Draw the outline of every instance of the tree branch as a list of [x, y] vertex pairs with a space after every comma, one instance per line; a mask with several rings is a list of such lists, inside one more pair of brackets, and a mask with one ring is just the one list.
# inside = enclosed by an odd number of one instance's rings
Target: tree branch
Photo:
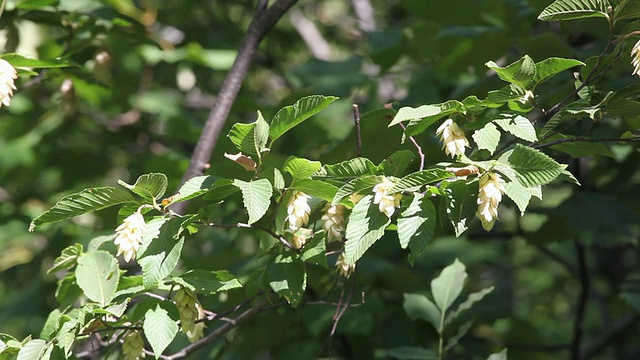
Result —
[[162, 359], [171, 360], [184, 358], [196, 351], [213, 342], [240, 324], [256, 315], [267, 303], [267, 298], [261, 300], [251, 307], [236, 317], [234, 323], [228, 322], [218, 328], [210, 334], [194, 343], [171, 355], [165, 356], [161, 356]]
[[[215, 102], [211, 109], [187, 169], [180, 184], [184, 184], [189, 179], [195, 176], [202, 175], [208, 166], [211, 154], [243, 82], [250, 65], [261, 41], [279, 20], [298, 0], [277, 0], [274, 4], [267, 8], [267, 1], [261, 0], [255, 15], [249, 26], [249, 28], [232, 67], [222, 84]], [[186, 202], [176, 204], [180, 209], [184, 209]]]

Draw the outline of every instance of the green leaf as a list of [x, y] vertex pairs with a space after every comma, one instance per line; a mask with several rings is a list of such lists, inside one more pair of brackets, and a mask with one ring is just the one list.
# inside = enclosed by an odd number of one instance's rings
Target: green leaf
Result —
[[82, 254], [83, 248], [81, 244], [75, 244], [64, 249], [58, 257], [54, 261], [53, 265], [47, 272], [48, 274], [56, 272], [62, 270], [69, 269], [75, 266], [77, 262], [78, 257]]
[[551, 57], [546, 59], [535, 64], [536, 70], [536, 75], [534, 81], [530, 86], [531, 90], [541, 83], [547, 80], [553, 76], [561, 72], [577, 66], [583, 66], [586, 64], [581, 61], [573, 59], [568, 59], [553, 57]]
[[398, 177], [403, 175], [415, 157], [415, 156], [411, 151], [407, 150], [401, 150], [394, 153], [387, 158], [381, 163], [380, 167], [383, 169], [384, 175]]
[[518, 85], [526, 89], [528, 84], [532, 82], [536, 77], [536, 69], [535, 62], [528, 55], [524, 55], [521, 59], [505, 67], [501, 67], [492, 61], [485, 63], [485, 65], [496, 72], [500, 79], [512, 84]]
[[381, 177], [375, 176], [366, 176], [353, 179], [344, 184], [338, 191], [334, 197], [332, 204], [337, 204], [341, 202], [344, 198], [348, 197], [353, 194], [365, 194], [371, 192], [374, 186], [381, 182]]
[[439, 112], [435, 114], [418, 119], [411, 120], [407, 126], [405, 132], [406, 136], [412, 136], [420, 134], [429, 128], [433, 124], [439, 120], [443, 117], [455, 113], [466, 113], [466, 107], [460, 102], [456, 100], [451, 100], [437, 105], [439, 108]]
[[510, 84], [500, 89], [488, 92], [486, 99], [483, 101], [487, 107], [492, 108], [497, 108], [509, 102], [521, 100], [525, 94], [525, 90], [521, 85]]
[[139, 263], [142, 268], [143, 276], [143, 281], [145, 288], [150, 289], [155, 287], [173, 271], [177, 265], [180, 258], [184, 240], [181, 236], [186, 227], [196, 216], [195, 215], [183, 218], [157, 218], [148, 222], [143, 237], [143, 243], [138, 253]]
[[305, 194], [328, 201], [332, 201], [334, 197], [338, 190], [336, 186], [329, 184], [319, 180], [304, 179], [296, 182], [291, 186], [292, 189], [304, 192]]
[[474, 216], [477, 208], [477, 197], [478, 189], [477, 182], [467, 183], [463, 180], [459, 180], [440, 186], [445, 198], [445, 210], [454, 229], [455, 235], [459, 236], [468, 229], [469, 224]]
[[156, 359], [158, 358], [174, 339], [178, 332], [178, 324], [169, 316], [168, 312], [159, 305], [157, 305], [155, 309], [148, 310], [145, 314], [143, 326], [144, 334], [154, 352]]
[[539, 20], [546, 21], [552, 21], [567, 20], [594, 17], [603, 17], [608, 18], [607, 9], [610, 5], [607, 0], [556, 0], [544, 9], [538, 17]]
[[379, 210], [378, 205], [373, 204], [374, 195], [366, 195], [354, 207], [348, 219], [346, 229], [345, 260], [348, 265], [352, 265], [363, 256], [367, 249], [383, 236], [385, 231], [386, 226], [390, 223], [390, 219], [383, 213]]
[[105, 251], [98, 251], [89, 253], [78, 258], [78, 265], [75, 273], [78, 285], [89, 299], [98, 303], [103, 307], [110, 303], [113, 298], [119, 279], [118, 262], [111, 254]]
[[414, 347], [404, 346], [387, 350], [387, 355], [399, 359], [403, 359], [426, 360], [434, 360], [438, 359], [434, 351], [430, 349], [427, 349], [419, 347]]
[[24, 56], [11, 53], [13, 54], [6, 54], [2, 55], [2, 59], [8, 61], [12, 66], [17, 67], [42, 68], [50, 68], [75, 67], [79, 65], [67, 59], [58, 58], [54, 59], [45, 60], [41, 60], [29, 58]]
[[232, 180], [228, 179], [221, 178], [216, 180], [213, 186], [209, 190], [203, 197], [203, 199], [214, 202], [221, 200], [241, 190], [234, 184]]
[[283, 170], [289, 173], [293, 178], [294, 182], [301, 179], [305, 179], [309, 178], [312, 174], [316, 173], [322, 166], [321, 162], [316, 161], [312, 161], [307, 159], [291, 156], [286, 160], [284, 165]]
[[450, 324], [456, 319], [464, 312], [470, 309], [474, 304], [483, 299], [483, 298], [494, 290], [493, 286], [483, 289], [477, 292], [470, 294], [465, 301], [458, 306], [456, 310], [448, 314], [446, 318], [446, 324]]
[[267, 211], [269, 207], [273, 189], [271, 183], [266, 179], [260, 179], [247, 182], [236, 179], [232, 183], [241, 190], [243, 198], [243, 204], [249, 215], [248, 223], [253, 224], [262, 218]]
[[488, 360], [507, 360], [507, 349], [503, 349], [501, 352], [490, 355], [487, 359]]
[[442, 312], [446, 312], [461, 293], [467, 276], [464, 265], [457, 258], [452, 264], [444, 268], [439, 276], [431, 281], [431, 291], [436, 305], [440, 310]]
[[619, 5], [614, 8], [614, 19], [617, 21], [624, 19], [635, 19], [640, 18], [640, 3], [636, 0], [623, 0]]
[[271, 183], [275, 189], [282, 191], [285, 187], [286, 186], [284, 177], [283, 176], [281, 172], [276, 168], [271, 168], [261, 172], [261, 177], [268, 179]]
[[29, 231], [33, 231], [38, 226], [64, 220], [87, 213], [100, 210], [109, 207], [125, 203], [135, 203], [135, 201], [129, 192], [123, 189], [119, 189], [112, 187], [98, 187], [85, 189], [77, 193], [65, 196], [50, 209], [33, 220], [30, 225]]
[[180, 202], [189, 200], [199, 196], [205, 193], [211, 189], [219, 178], [220, 177], [207, 175], [208, 176], [197, 176], [190, 179], [184, 183], [176, 194], [172, 197], [170, 201], [166, 206]]
[[27, 10], [39, 10], [44, 7], [49, 6], [58, 6], [59, 2], [59, 0], [22, 0], [16, 4], [16, 7], [20, 9]]
[[233, 125], [227, 136], [238, 149], [245, 154], [255, 155], [261, 158], [262, 152], [266, 151], [266, 145], [268, 141], [269, 129], [269, 125], [263, 117], [259, 110], [256, 121], [250, 124], [236, 123]]
[[318, 231], [311, 240], [308, 241], [302, 249], [301, 258], [302, 261], [317, 264], [324, 267], [324, 268], [328, 268], [327, 264], [326, 255], [326, 246], [325, 235], [322, 231]]
[[521, 139], [528, 141], [533, 142], [537, 141], [536, 133], [532, 123], [525, 117], [520, 115], [506, 114], [501, 114], [502, 119], [497, 119], [492, 121], [501, 127], [505, 131]]
[[473, 323], [473, 321], [468, 321], [459, 327], [455, 334], [449, 337], [443, 352], [447, 352], [456, 345], [457, 345], [459, 341], [468, 331], [471, 327]]
[[242, 285], [234, 275], [225, 270], [215, 271], [210, 271], [199, 269], [195, 269], [187, 272], [178, 277], [173, 278], [174, 281], [184, 286], [186, 286], [200, 294], [214, 294], [219, 292], [242, 287]]
[[[551, 146], [552, 149], [563, 152], [576, 159], [589, 156], [604, 156], [612, 158], [615, 158], [614, 154], [602, 143], [594, 142], [578, 141], [581, 139], [577, 139], [577, 141], [568, 141]], [[561, 139], [570, 140], [574, 138], [562, 134], [558, 134], [548, 139], [550, 141], [555, 141]]]
[[392, 194], [400, 192], [411, 192], [418, 191], [422, 186], [435, 183], [451, 177], [454, 175], [449, 172], [439, 168], [432, 168], [409, 174], [398, 181], [388, 193]]
[[298, 256], [299, 255], [289, 252], [279, 254], [267, 265], [266, 276], [267, 280], [271, 288], [277, 293], [285, 298], [289, 302], [292, 307], [297, 307], [303, 297], [306, 286], [306, 273], [304, 264]]
[[271, 122], [269, 133], [272, 143], [281, 136], [291, 129], [324, 109], [339, 98], [330, 96], [313, 95], [302, 98], [292, 105], [284, 107], [277, 112]]
[[332, 165], [325, 165], [319, 170], [311, 175], [314, 178], [346, 178], [367, 175], [376, 175], [378, 169], [375, 164], [366, 158], [355, 158]]
[[538, 150], [518, 144], [516, 144], [515, 148], [508, 156], [508, 162], [517, 173], [518, 179], [524, 187], [532, 187], [538, 185], [544, 185], [554, 180], [564, 169], [564, 167], [548, 156]]
[[417, 108], [407, 107], [402, 107], [396, 114], [391, 122], [387, 127], [391, 127], [400, 123], [407, 121], [426, 118], [441, 114], [441, 109], [438, 103], [437, 105], [423, 105]]
[[404, 300], [403, 307], [409, 318], [414, 321], [418, 319], [429, 322], [436, 330], [440, 328], [441, 313], [435, 304], [424, 295], [416, 294], [404, 294]]
[[45, 359], [45, 355], [51, 346], [51, 344], [41, 339], [33, 339], [26, 343], [20, 350], [17, 356], [17, 360], [40, 360]]
[[479, 149], [483, 149], [488, 150], [492, 155], [497, 148], [499, 144], [501, 133], [493, 123], [487, 123], [482, 129], [476, 130], [472, 136], [473, 140], [477, 144]]
[[517, 206], [521, 213], [521, 216], [523, 216], [531, 198], [534, 196], [540, 199], [542, 195], [540, 185], [528, 188], [524, 186], [517, 180], [513, 181], [505, 182], [503, 185], [505, 189], [505, 193]]
[[140, 176], [132, 186], [121, 180], [118, 181], [119, 184], [149, 201], [157, 200], [161, 198], [165, 193], [168, 185], [168, 181], [166, 175], [159, 173], [148, 173]]
[[400, 244], [403, 249], [410, 248], [411, 252], [410, 260], [411, 262], [425, 250], [430, 242], [433, 238], [436, 222], [436, 212], [433, 203], [420, 194], [415, 194], [408, 208], [401, 213], [397, 221], [397, 231]]

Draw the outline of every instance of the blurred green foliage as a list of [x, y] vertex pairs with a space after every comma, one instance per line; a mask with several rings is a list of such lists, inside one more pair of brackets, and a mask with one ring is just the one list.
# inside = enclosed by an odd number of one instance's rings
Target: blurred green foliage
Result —
[[[39, 335], [50, 311], [59, 306], [54, 295], [59, 275], [45, 272], [64, 248], [77, 242], [87, 247], [96, 234], [111, 234], [117, 225], [117, 210], [107, 210], [28, 233], [29, 222], [65, 195], [92, 186], [115, 186], [118, 178], [132, 184], [141, 173], [157, 172], [167, 174], [170, 193], [178, 186], [213, 101], [240, 44], [254, 10], [253, 1], [99, 0], [9, 0], [0, 20], [5, 53], [14, 52], [43, 60], [63, 57], [73, 62], [72, 67], [37, 70], [38, 76], [20, 78], [11, 106], [0, 109], [0, 328], [19, 339]], [[499, 224], [487, 234], [477, 222], [459, 239], [440, 229], [428, 250], [410, 265], [393, 232], [374, 245], [361, 260], [353, 283], [340, 280], [334, 288], [324, 272], [308, 267], [307, 307], [277, 307], [236, 328], [232, 334], [195, 354], [192, 358], [245, 359], [311, 359], [322, 355], [356, 359], [385, 358], [385, 350], [400, 346], [429, 347], [439, 336], [427, 323], [411, 321], [403, 309], [403, 293], [425, 293], [431, 280], [457, 257], [467, 266], [469, 293], [493, 286], [494, 290], [464, 316], [475, 324], [450, 353], [451, 358], [480, 359], [507, 346], [512, 360], [567, 358], [577, 328], [575, 322], [584, 275], [589, 283], [581, 347], [593, 359], [639, 359], [637, 340], [639, 315], [638, 238], [640, 234], [640, 153], [633, 143], [605, 142], [597, 154], [582, 154], [573, 159], [559, 148], [548, 151], [559, 163], [567, 163], [583, 186], [557, 182], [545, 187], [543, 201], [534, 200], [524, 217], [511, 201], [501, 205]], [[585, 60], [600, 53], [608, 40], [607, 23], [597, 18], [558, 23], [536, 20], [550, 0], [371, 0], [376, 28], [364, 32], [349, 0], [302, 1], [293, 8], [313, 23], [331, 51], [324, 57], [314, 57], [310, 48], [322, 44], [305, 44], [291, 17], [287, 15], [264, 40], [228, 119], [225, 134], [234, 123], [254, 121], [257, 108], [269, 118], [281, 107], [311, 93], [342, 97], [332, 107], [286, 134], [272, 151], [269, 161], [281, 166], [289, 154], [330, 163], [357, 156], [351, 104], [358, 103], [363, 114], [387, 105], [416, 106], [487, 93], [500, 86], [500, 80], [483, 65], [490, 60], [506, 66], [526, 54], [539, 61], [552, 56]], [[242, 282], [265, 263], [250, 256], [260, 251], [261, 235], [233, 229], [204, 229], [185, 243], [181, 267], [232, 271]], [[388, 127], [388, 116], [372, 113], [362, 121], [363, 155], [377, 163], [399, 149], [415, 150], [410, 142], [401, 143], [402, 129]], [[638, 116], [629, 116], [626, 123], [611, 115], [593, 127], [591, 120], [577, 119], [570, 129], [577, 136], [589, 128], [592, 138], [611, 138], [638, 127]], [[548, 109], [574, 90], [574, 79], [567, 70], [536, 90], [540, 107]], [[629, 40], [620, 60], [598, 81], [598, 88], [615, 91], [640, 80], [630, 75]], [[248, 177], [242, 169], [221, 155], [236, 150], [227, 138], [220, 137], [207, 174]], [[201, 298], [204, 308], [220, 313], [243, 301], [254, 289], [241, 289]], [[446, 160], [434, 135], [422, 134], [417, 138], [430, 164]], [[206, 210], [225, 223], [239, 222], [237, 204], [230, 202]], [[341, 287], [352, 293], [352, 302], [329, 339]], [[176, 350], [187, 343], [172, 344]]]

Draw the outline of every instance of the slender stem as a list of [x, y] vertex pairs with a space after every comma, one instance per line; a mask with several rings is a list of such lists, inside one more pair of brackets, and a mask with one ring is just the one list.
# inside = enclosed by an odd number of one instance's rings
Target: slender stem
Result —
[[361, 135], [360, 116], [359, 107], [357, 104], [353, 104], [353, 110], [355, 127], [356, 137], [356, 156], [361, 158], [362, 154], [362, 142]]
[[[420, 165], [419, 169], [420, 171], [424, 170], [425, 158], [424, 152], [423, 152], [421, 147], [417, 142], [413, 136], [409, 136], [409, 139], [416, 148], [419, 155], [420, 161]], [[406, 132], [406, 128], [404, 124], [400, 123], [400, 127]]]
[[7, 0], [2, 0], [2, 3], [0, 5], [0, 19], [2, 15], [4, 12], [5, 6], [7, 2]]

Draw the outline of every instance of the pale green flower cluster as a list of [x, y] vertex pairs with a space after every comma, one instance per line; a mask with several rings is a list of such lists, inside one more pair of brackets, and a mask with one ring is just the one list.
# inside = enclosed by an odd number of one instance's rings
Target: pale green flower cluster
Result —
[[323, 227], [325, 231], [327, 240], [330, 242], [335, 240], [340, 241], [343, 239], [344, 228], [345, 224], [344, 213], [345, 208], [343, 205], [339, 205], [327, 204], [323, 215], [321, 219], [323, 222]]
[[205, 326], [204, 322], [196, 323], [197, 319], [204, 317], [204, 310], [198, 300], [196, 295], [192, 290], [185, 288], [180, 288], [174, 297], [174, 300], [179, 312], [182, 330], [187, 336], [191, 342], [195, 342], [203, 336], [203, 330]]
[[346, 264], [345, 254], [343, 251], [338, 258], [336, 262], [336, 267], [338, 272], [341, 276], [346, 277], [348, 278], [355, 270], [356, 266], [355, 264], [351, 265]]
[[395, 209], [400, 207], [401, 194], [388, 195], [388, 193], [395, 184], [387, 178], [383, 177], [381, 182], [374, 186], [373, 191], [375, 195], [373, 203], [378, 205], [380, 211], [384, 213], [387, 217], [391, 218], [394, 213], [395, 213]]
[[470, 147], [469, 143], [462, 129], [451, 119], [446, 119], [435, 132], [439, 135], [442, 142], [445, 153], [453, 158], [464, 153], [466, 147]]
[[116, 228], [116, 238], [114, 242], [118, 247], [118, 251], [117, 256], [124, 253], [124, 260], [128, 262], [136, 258], [137, 253], [143, 241], [143, 236], [146, 226], [144, 218], [140, 212], [140, 209], [125, 219], [121, 225]]
[[484, 229], [487, 230], [491, 230], [498, 216], [498, 206], [502, 199], [502, 194], [505, 193], [505, 187], [501, 184], [505, 181], [497, 173], [487, 172], [480, 178], [479, 185], [479, 192], [477, 201], [478, 207], [476, 215], [480, 220]]
[[143, 351], [144, 347], [144, 341], [139, 331], [135, 330], [131, 330], [125, 335], [124, 340], [122, 347], [122, 351], [125, 360], [139, 360], [145, 357], [145, 355]]
[[10, 102], [13, 95], [13, 91], [17, 89], [13, 80], [17, 79], [17, 71], [10, 63], [3, 59], [0, 59], [0, 105], [10, 106]]
[[632, 64], [634, 68], [632, 75], [636, 75], [640, 76], [640, 40], [638, 40], [634, 46], [631, 51]]

